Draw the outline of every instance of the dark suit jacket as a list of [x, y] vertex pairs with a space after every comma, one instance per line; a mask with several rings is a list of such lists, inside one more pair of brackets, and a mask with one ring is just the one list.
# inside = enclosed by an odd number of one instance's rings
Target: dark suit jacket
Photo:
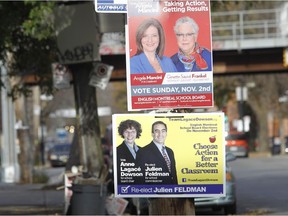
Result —
[[[155, 164], [155, 168], [162, 168], [162, 172], [169, 173], [169, 171], [167, 165], [163, 156], [159, 150], [154, 142], [152, 141], [151, 143], [142, 148], [137, 152], [136, 161], [137, 166], [140, 166], [145, 177], [145, 169], [148, 167], [144, 165], [146, 164]], [[149, 184], [178, 184], [177, 177], [176, 168], [176, 164], [174, 156], [173, 150], [166, 146], [166, 150], [168, 154], [169, 158], [171, 162], [171, 173], [167, 176], [159, 176], [158, 175], [157, 180], [162, 180], [162, 182], [145, 182], [143, 177], [140, 183]]]
[[[120, 179], [120, 165], [121, 161], [125, 162], [126, 163], [135, 163], [136, 161], [130, 151], [126, 145], [124, 141], [117, 147], [117, 174], [118, 184], [121, 184]], [[139, 151], [141, 147], [137, 145], [137, 147], [139, 148], [138, 152]]]

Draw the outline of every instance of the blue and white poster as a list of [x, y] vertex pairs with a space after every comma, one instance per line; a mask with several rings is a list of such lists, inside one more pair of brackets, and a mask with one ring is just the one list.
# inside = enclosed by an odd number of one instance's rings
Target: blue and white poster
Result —
[[101, 13], [126, 13], [127, 11], [127, 0], [95, 0], [95, 8], [96, 12]]

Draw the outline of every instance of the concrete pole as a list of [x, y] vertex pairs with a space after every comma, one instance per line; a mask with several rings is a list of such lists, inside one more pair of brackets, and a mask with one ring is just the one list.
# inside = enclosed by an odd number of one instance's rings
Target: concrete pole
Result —
[[11, 98], [6, 94], [10, 89], [10, 85], [9, 80], [7, 75], [7, 71], [2, 62], [0, 60], [1, 74], [1, 79], [5, 86], [6, 87], [1, 89], [1, 94], [2, 116], [2, 129], [1, 152], [1, 168], [2, 174], [1, 178], [2, 182], [13, 183], [19, 181], [20, 176], [19, 171], [19, 167], [17, 154], [16, 141], [15, 118], [15, 112], [13, 103]]

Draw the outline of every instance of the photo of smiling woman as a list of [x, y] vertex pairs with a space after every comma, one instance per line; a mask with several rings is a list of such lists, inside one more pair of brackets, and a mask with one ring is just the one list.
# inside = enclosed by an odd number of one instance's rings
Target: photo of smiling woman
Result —
[[197, 23], [191, 17], [186, 16], [178, 19], [175, 24], [174, 28], [174, 32], [176, 37], [178, 48], [178, 52], [174, 54], [171, 58], [179, 72], [207, 71], [212, 71], [211, 64], [211, 52], [207, 48], [200, 46], [197, 41], [199, 32], [199, 27]]
[[122, 143], [118, 146], [117, 147], [117, 166], [118, 180], [118, 184], [127, 183], [131, 184], [136, 182], [132, 179], [122, 178], [122, 177], [126, 171], [124, 171], [128, 168], [134, 168], [133, 164], [135, 164], [136, 156], [136, 155], [138, 151], [141, 147], [136, 144], [135, 140], [139, 138], [140, 138], [142, 132], [142, 128], [140, 123], [134, 120], [127, 119], [127, 120], [121, 122], [118, 128], [118, 133], [123, 139]]
[[160, 22], [157, 19], [152, 18], [145, 20], [138, 26], [136, 32], [136, 39], [137, 51], [135, 55], [130, 59], [130, 74], [144, 74], [159, 73], [172, 72], [176, 72], [177, 70], [171, 59], [163, 55], [165, 47], [165, 36], [163, 28]]

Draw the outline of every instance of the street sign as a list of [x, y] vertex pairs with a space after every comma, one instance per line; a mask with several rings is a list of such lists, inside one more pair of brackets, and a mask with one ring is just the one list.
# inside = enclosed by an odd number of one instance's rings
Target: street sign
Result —
[[106, 64], [100, 63], [94, 63], [93, 66], [92, 73], [91, 71], [89, 85], [96, 87], [98, 87], [103, 90], [105, 89], [109, 81], [114, 67]]
[[96, 15], [93, 2], [88, 1], [80, 4], [60, 4], [55, 8], [54, 13], [55, 22], [54, 23], [57, 34], [56, 36], [57, 40], [59, 61], [60, 64], [72, 64], [90, 62], [99, 61], [101, 60], [99, 52], [100, 34], [99, 29], [96, 23]]
[[70, 70], [69, 70], [68, 66], [57, 63], [52, 63], [52, 67], [53, 81], [54, 88], [59, 89], [65, 89], [70, 88], [71, 74]]
[[127, 0], [95, 0], [95, 8], [96, 12], [101, 13], [126, 13], [127, 11]]

